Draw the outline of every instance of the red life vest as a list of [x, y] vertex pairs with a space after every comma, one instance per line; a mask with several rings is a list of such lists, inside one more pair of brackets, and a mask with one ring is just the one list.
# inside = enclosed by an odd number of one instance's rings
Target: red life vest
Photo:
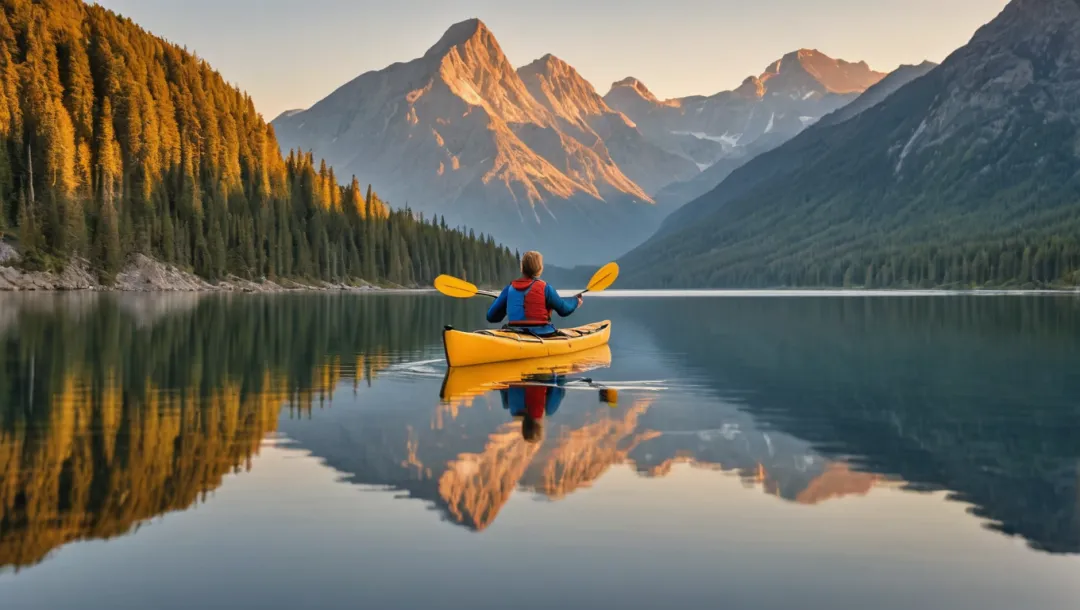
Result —
[[543, 418], [546, 408], [548, 389], [547, 387], [525, 387], [525, 403], [527, 415], [533, 419], [537, 420]]
[[551, 316], [546, 303], [546, 283], [538, 279], [522, 278], [512, 282], [511, 285], [515, 290], [524, 291], [524, 306], [525, 318], [521, 320], [510, 320], [509, 325], [514, 326], [544, 326], [551, 323]]

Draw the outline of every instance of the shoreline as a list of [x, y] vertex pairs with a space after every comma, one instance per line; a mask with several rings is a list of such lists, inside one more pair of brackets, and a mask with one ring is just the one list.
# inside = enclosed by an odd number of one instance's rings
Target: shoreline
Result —
[[86, 260], [74, 260], [59, 273], [44, 271], [27, 271], [9, 265], [10, 259], [0, 259], [0, 293], [80, 293], [101, 292], [124, 293], [230, 293], [265, 294], [315, 292], [368, 293], [421, 292], [435, 290], [423, 287], [381, 286], [365, 283], [359, 285], [339, 284], [328, 282], [307, 283], [287, 278], [257, 281], [231, 276], [216, 283], [212, 283], [192, 273], [141, 255], [135, 255], [110, 285], [103, 285], [90, 270]]
[[[205, 294], [228, 293], [263, 294], [302, 293], [376, 293], [385, 294], [438, 292], [432, 287], [381, 286], [368, 283], [356, 285], [319, 282], [309, 284], [288, 278], [253, 280], [230, 276], [216, 283], [212, 283], [192, 273], [141, 255], [134, 255], [111, 285], [102, 285], [89, 269], [87, 261], [80, 259], [72, 261], [61, 273], [23, 270], [9, 265], [17, 259], [11, 256], [12, 252], [0, 250], [0, 293], [52, 293], [75, 292], [150, 293], [192, 293]], [[818, 287], [813, 288], [637, 289], [614, 289], [590, 294], [588, 298], [656, 298], [676, 296], [689, 298], [716, 297], [744, 298], [750, 297], [873, 297], [962, 296], [1080, 296], [1080, 287], [1068, 288], [840, 288]], [[559, 292], [571, 296], [581, 289], [564, 289]]]

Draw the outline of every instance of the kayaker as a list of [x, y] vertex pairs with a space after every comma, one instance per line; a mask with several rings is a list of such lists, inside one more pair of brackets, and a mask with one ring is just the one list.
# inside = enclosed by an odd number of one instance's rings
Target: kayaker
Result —
[[491, 323], [498, 323], [509, 317], [508, 327], [521, 329], [541, 337], [554, 335], [558, 332], [551, 322], [551, 311], [557, 312], [561, 317], [568, 317], [584, 302], [580, 295], [575, 298], [561, 298], [552, 286], [539, 279], [543, 271], [543, 257], [538, 251], [528, 251], [521, 258], [522, 278], [514, 281], [502, 291], [487, 313], [487, 320]]
[[508, 409], [513, 417], [522, 417], [522, 438], [529, 443], [536, 443], [543, 439], [543, 419], [554, 414], [558, 409], [565, 396], [565, 390], [562, 386], [565, 380], [560, 376], [534, 380], [535, 385], [528, 384], [514, 385], [500, 391], [503, 408]]

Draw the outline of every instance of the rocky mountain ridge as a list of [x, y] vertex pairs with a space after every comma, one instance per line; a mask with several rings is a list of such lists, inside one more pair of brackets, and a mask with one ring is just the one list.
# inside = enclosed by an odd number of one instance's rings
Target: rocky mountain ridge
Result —
[[[721, 158], [748, 154], [746, 144], [759, 139], [785, 138], [857, 95], [849, 92], [879, 76], [864, 65], [831, 60], [818, 53], [775, 62], [756, 82], [752, 92], [731, 92], [661, 103], [637, 80], [623, 83], [647, 106], [698, 116], [704, 127], [688, 122], [642, 114], [613, 93], [603, 97], [571, 65], [549, 54], [515, 70], [488, 26], [476, 18], [453, 25], [422, 57], [358, 76], [309, 109], [285, 113], [272, 122], [282, 149], [313, 150], [345, 175], [379, 175], [380, 194], [395, 205], [442, 216], [453, 226], [467, 226], [518, 249], [544, 249], [553, 263], [576, 264], [606, 261], [646, 239], [670, 209], [657, 208], [653, 194], [676, 182], [690, 180]], [[777, 91], [794, 92], [778, 111]]]
[[[784, 286], [801, 285], [1062, 287], [1080, 285], [1080, 113], [1069, 102], [1080, 90], [1080, 4], [1073, 0], [1012, 0], [996, 19], [979, 29], [968, 44], [951, 54], [942, 64], [851, 119], [836, 124], [826, 121], [736, 170], [719, 187], [670, 216], [656, 236], [623, 258], [624, 281], [649, 286]], [[677, 271], [666, 263], [675, 257], [681, 262]]]

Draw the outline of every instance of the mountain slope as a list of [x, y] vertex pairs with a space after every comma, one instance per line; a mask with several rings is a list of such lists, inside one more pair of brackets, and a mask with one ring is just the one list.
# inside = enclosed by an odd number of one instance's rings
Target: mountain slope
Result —
[[397, 205], [444, 216], [448, 222], [491, 234], [515, 248], [546, 248], [552, 261], [596, 261], [615, 255], [645, 235], [639, 219], [652, 214], [652, 200], [641, 187], [623, 173], [604, 146], [599, 146], [577, 125], [544, 106], [531, 93], [503, 53], [494, 36], [481, 21], [474, 19], [455, 24], [422, 58], [361, 75], [306, 111], [278, 117], [273, 123], [283, 148], [312, 149], [346, 172], [379, 176], [386, 185], [381, 191]]
[[868, 89], [851, 103], [838, 110], [823, 117], [819, 123], [823, 125], [833, 125], [841, 123], [850, 119], [880, 103], [908, 83], [928, 73], [939, 65], [929, 61], [925, 61], [917, 65], [902, 65], [876, 84]]
[[854, 63], [833, 59], [815, 50], [802, 49], [788, 54], [770, 65], [758, 76], [748, 77], [739, 88], [709, 96], [696, 96], [660, 101], [637, 79], [627, 78], [613, 84], [605, 99], [611, 107], [626, 114], [648, 138], [658, 145], [708, 166], [723, 158], [744, 156], [747, 148], [764, 136], [774, 141], [788, 139], [824, 115], [845, 105], [886, 75], [870, 69], [864, 62]]
[[801, 285], [1039, 285], [1080, 283], [1080, 129], [1080, 114], [1070, 102], [1080, 90], [1080, 5], [1074, 0], [1015, 0], [940, 66], [849, 121], [808, 130], [785, 145], [740, 168], [712, 192], [687, 206], [669, 226], [624, 259], [628, 284], [658, 286]]
[[518, 70], [530, 93], [537, 100], [559, 119], [562, 129], [587, 146], [606, 149], [622, 171], [647, 192], [652, 193], [673, 182], [690, 179], [699, 173], [698, 167], [690, 160], [666, 151], [647, 140], [626, 116], [611, 109], [593, 87], [570, 65], [551, 55], [547, 55]]
[[[675, 209], [706, 194], [717, 186], [735, 170], [744, 165], [756, 157], [777, 147], [788, 140], [783, 134], [769, 134], [772, 136], [760, 138], [739, 152], [719, 161], [691, 180], [673, 184], [656, 194], [655, 199], [662, 209]], [[821, 125], [831, 125], [840, 123], [850, 119], [879, 103], [908, 82], [927, 73], [938, 65], [931, 62], [924, 62], [916, 66], [901, 66], [867, 90], [852, 102], [825, 116], [817, 123]]]

